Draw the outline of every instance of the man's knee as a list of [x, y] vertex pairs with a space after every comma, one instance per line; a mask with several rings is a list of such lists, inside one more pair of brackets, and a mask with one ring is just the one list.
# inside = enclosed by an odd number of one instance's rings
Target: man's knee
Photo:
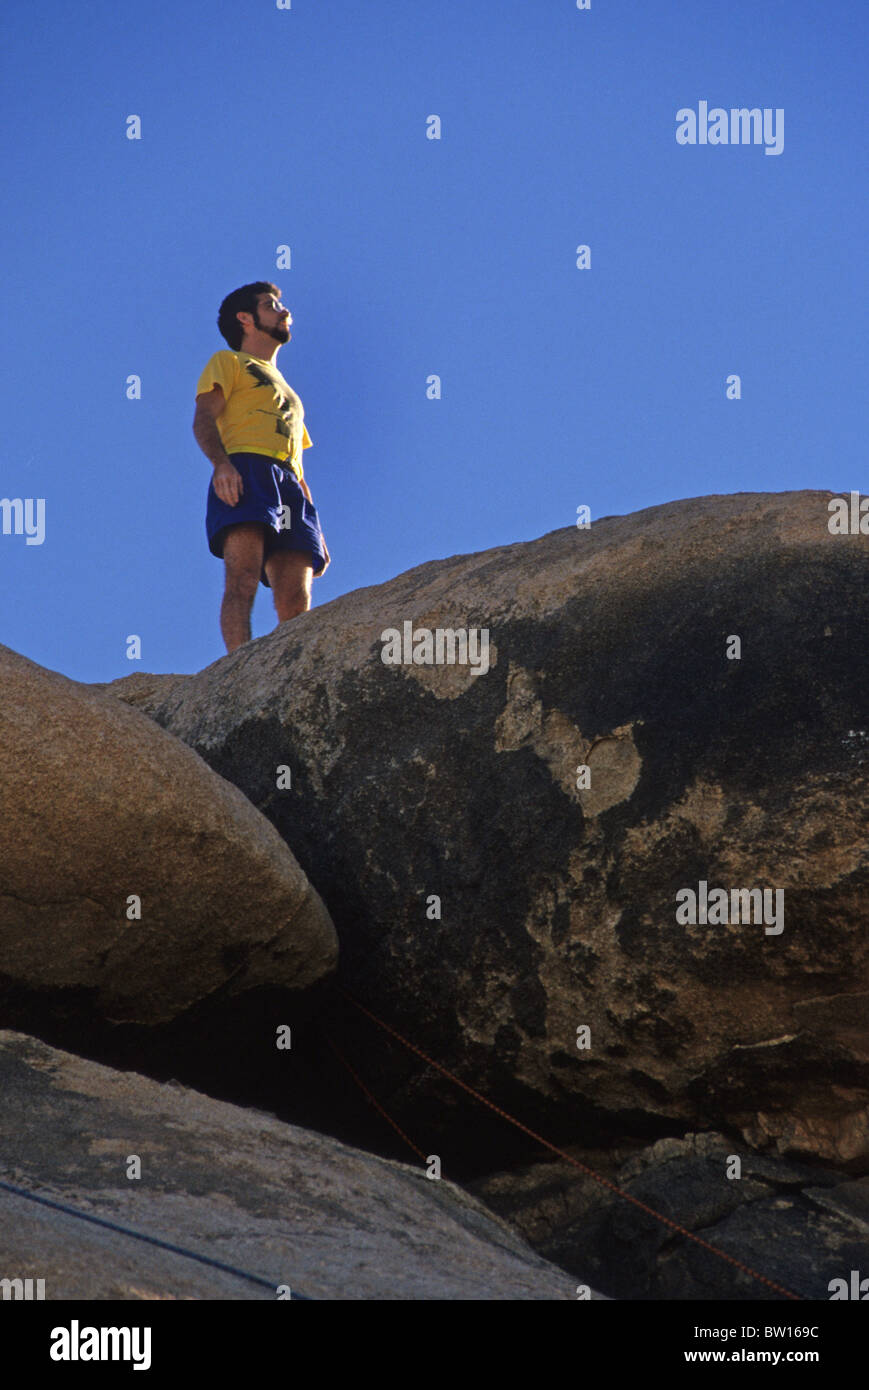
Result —
[[303, 582], [296, 584], [284, 584], [275, 594], [275, 604], [280, 620], [284, 621], [309, 610], [311, 605], [311, 597], [310, 592]]
[[280, 621], [285, 621], [309, 610], [311, 605], [311, 582], [312, 570], [306, 556], [292, 552], [279, 552], [266, 560], [266, 570], [273, 590], [275, 606]]
[[225, 596], [231, 599], [248, 600], [252, 602], [255, 597], [260, 579], [260, 572], [248, 569], [236, 568], [227, 566], [225, 574]]

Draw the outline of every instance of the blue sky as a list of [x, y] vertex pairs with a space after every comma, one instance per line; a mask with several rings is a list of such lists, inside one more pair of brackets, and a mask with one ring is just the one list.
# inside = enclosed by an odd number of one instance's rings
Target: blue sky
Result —
[[[573, 523], [584, 503], [595, 519], [699, 494], [803, 488], [861, 489], [867, 432], [864, 333], [867, 292], [866, 56], [869, 8], [854, 0], [731, 0], [726, 6], [687, 0], [593, 0], [588, 12], [569, 0], [293, 0], [289, 11], [268, 0], [46, 2], [5, 15], [2, 270], [6, 330], [0, 352], [5, 422], [0, 497], [46, 499], [43, 544], [0, 534], [1, 642], [78, 680], [107, 680], [134, 670], [195, 671], [224, 654], [217, 621], [223, 565], [207, 552], [203, 520], [210, 467], [191, 434], [196, 381], [208, 357], [224, 345], [214, 320], [228, 290], [255, 279], [275, 280], [294, 318], [293, 336], [276, 363], [302, 399], [312, 440], [304, 465], [334, 561], [314, 587], [314, 606], [428, 560], [529, 539]], [[785, 110], [782, 154], [754, 145], [677, 145], [676, 112], [699, 104]], [[259, 589], [253, 634], [273, 628], [271, 595]], [[127, 660], [127, 635], [141, 636], [142, 661]], [[728, 374], [740, 374], [742, 399], [725, 398]], [[142, 400], [126, 399], [128, 375], [141, 376]], [[591, 246], [591, 269], [576, 269], [577, 245]], [[277, 247], [291, 246], [292, 269], [276, 269]], [[142, 118], [142, 140], [125, 137], [130, 114]], [[441, 117], [441, 140], [425, 138], [430, 115]], [[441, 400], [427, 399], [427, 377], [441, 377]]]

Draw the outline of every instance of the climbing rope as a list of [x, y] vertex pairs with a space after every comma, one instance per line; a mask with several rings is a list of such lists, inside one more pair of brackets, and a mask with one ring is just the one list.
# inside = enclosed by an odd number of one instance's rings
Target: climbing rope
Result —
[[[77, 1209], [71, 1206], [46, 1198], [28, 1190], [0, 1180], [0, 1190], [72, 1216], [78, 1219], [147, 1243], [206, 1265], [268, 1289], [274, 1294], [277, 1288], [274, 1282], [175, 1244]], [[291, 1301], [312, 1301], [309, 1297], [292, 1290]]]
[[[622, 1189], [540, 1135], [490, 1100], [429, 1056], [390, 1025], [380, 1019], [345, 990], [341, 989], [341, 994], [375, 1024], [428, 1064], [498, 1115], [571, 1165], [577, 1168], [598, 1183], [677, 1233], [698, 1245], [786, 1298], [796, 1301], [803, 1301], [801, 1296], [768, 1278], [744, 1263], [713, 1245]], [[422, 1152], [411, 1145], [417, 1153]], [[390, 1120], [394, 1128], [399, 1128]]]
[[[703, 1239], [624, 1190], [539, 1134], [455, 1075], [363, 1005], [346, 990], [340, 989], [342, 996], [379, 1028], [394, 1038], [412, 1053], [510, 1124], [620, 1198], [630, 1203], [660, 1223], [778, 1293], [793, 1301], [802, 1301], [802, 1297]], [[0, 1180], [0, 1190], [72, 1216], [76, 1218], [196, 1261], [275, 1292], [274, 1282], [172, 1243], [55, 1201]], [[328, 1036], [328, 1045], [374, 1107], [424, 1163], [427, 1157], [390, 1116]], [[293, 1291], [292, 1300], [313, 1301], [307, 1296]]]
[[391, 1117], [354, 1070], [350, 1064], [328, 1036], [326, 1040], [329, 1047], [348, 1071], [351, 1076], [373, 1106], [411, 1149], [425, 1162], [428, 1156], [419, 1148], [414, 1143]]

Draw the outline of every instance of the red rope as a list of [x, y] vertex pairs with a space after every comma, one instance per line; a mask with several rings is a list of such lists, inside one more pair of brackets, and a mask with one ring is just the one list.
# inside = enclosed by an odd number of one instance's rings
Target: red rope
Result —
[[369, 1101], [412, 1150], [426, 1163], [428, 1156], [414, 1144], [378, 1101], [328, 1036], [325, 1038], [328, 1045], [348, 1071]]
[[[377, 1025], [395, 1038], [424, 1061], [471, 1095], [477, 1100], [568, 1163], [582, 1171], [597, 1182], [666, 1226], [789, 1299], [796, 1301], [803, 1301], [801, 1296], [776, 1283], [657, 1211], [619, 1187], [547, 1140], [449, 1071], [400, 1034], [397, 1030], [381, 1020], [346, 991], [341, 989], [343, 996]], [[390, 1118], [389, 1123], [398, 1128]], [[420, 1150], [411, 1145], [419, 1155]]]

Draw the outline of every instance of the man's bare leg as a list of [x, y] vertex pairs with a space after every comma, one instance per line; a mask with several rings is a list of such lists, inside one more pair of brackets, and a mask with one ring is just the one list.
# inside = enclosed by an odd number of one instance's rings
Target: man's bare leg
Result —
[[284, 622], [310, 609], [313, 572], [310, 554], [296, 551], [276, 551], [265, 562], [266, 573], [273, 591], [275, 607], [279, 622]]
[[220, 612], [220, 628], [229, 653], [251, 639], [251, 613], [262, 570], [265, 536], [265, 527], [260, 522], [234, 524], [227, 532], [223, 552], [225, 567], [225, 589]]

